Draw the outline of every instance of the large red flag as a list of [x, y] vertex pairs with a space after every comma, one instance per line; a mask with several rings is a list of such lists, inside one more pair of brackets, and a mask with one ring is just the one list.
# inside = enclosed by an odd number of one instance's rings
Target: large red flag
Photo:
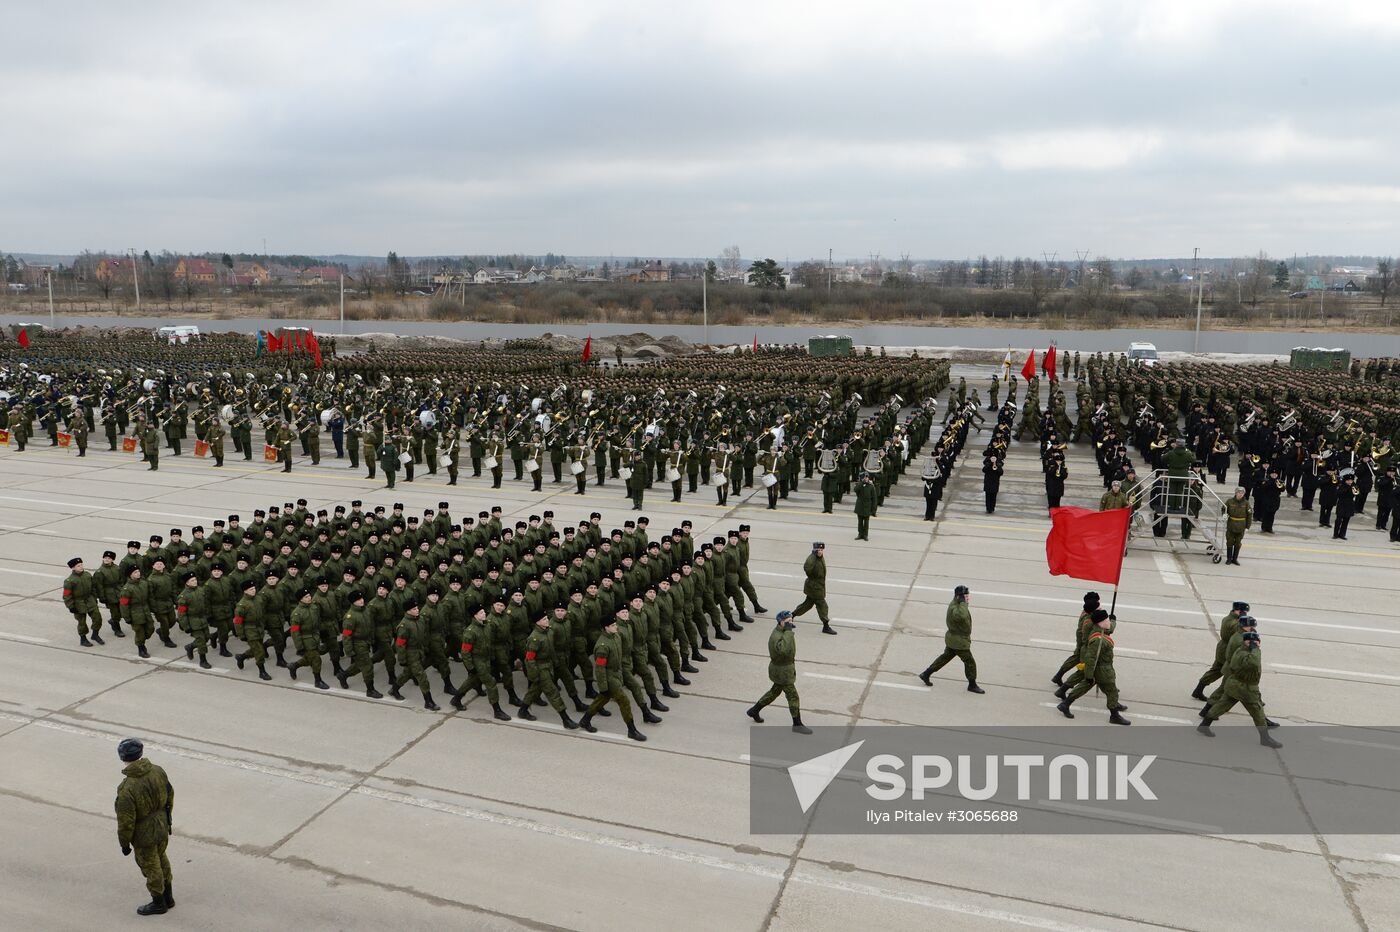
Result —
[[21, 348], [28, 348], [30, 344], [30, 341], [26, 330], [20, 330], [17, 337], [18, 343]]
[[322, 368], [322, 356], [319, 343], [313, 332], [308, 331], [305, 340], [305, 347], [307, 351], [313, 355], [315, 368], [319, 369]]
[[1131, 512], [1126, 508], [1103, 511], [1071, 507], [1050, 508], [1052, 527], [1046, 539], [1047, 562], [1051, 575], [1062, 575], [1118, 586], [1126, 545]]
[[582, 362], [587, 363], [591, 358], [592, 353], [591, 344], [591, 334], [586, 339], [586, 341], [582, 351]]
[[1035, 376], [1035, 354], [1032, 348], [1027, 360], [1023, 366], [1021, 372], [1023, 379], [1029, 381]]
[[1045, 354], [1042, 369], [1047, 375], [1052, 383], [1056, 379], [1056, 348], [1054, 344], [1051, 344]]
[[281, 339], [269, 331], [265, 334], [266, 350], [271, 353], [281, 351]]

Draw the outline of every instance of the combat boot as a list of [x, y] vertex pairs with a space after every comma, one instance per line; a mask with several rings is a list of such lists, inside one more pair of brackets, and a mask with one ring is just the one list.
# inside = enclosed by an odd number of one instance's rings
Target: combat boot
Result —
[[824, 623], [821, 632], [822, 634], [831, 635], [836, 635], [839, 633], [831, 627], [829, 623]]
[[1207, 717], [1202, 719], [1202, 721], [1197, 725], [1196, 730], [1201, 734], [1208, 737], [1215, 737], [1215, 732], [1210, 728], [1211, 724], [1214, 720]]
[[373, 699], [382, 699], [384, 695], [379, 692], [371, 685], [367, 687], [366, 694], [367, 697]]
[[314, 683], [315, 687], [319, 689], [329, 689], [329, 686], [318, 674], [315, 678]]
[[1203, 702], [1207, 700], [1207, 697], [1204, 692], [1204, 684], [1198, 682], [1197, 686], [1190, 695], [1191, 698]]
[[276, 651], [276, 666], [286, 668], [288, 665], [281, 651]]
[[640, 742], [643, 742], [647, 740], [644, 734], [641, 733], [636, 727], [634, 723], [629, 723], [627, 726], [627, 734], [630, 739]]
[[125, 637], [125, 632], [114, 618], [110, 623], [111, 633], [116, 637], [121, 638]]
[[527, 705], [521, 704], [516, 711], [516, 716], [521, 719], [528, 721], [536, 721], [537, 717], [530, 711]]
[[802, 722], [800, 714], [793, 714], [792, 732], [800, 734], [808, 735], [812, 734], [812, 729]]
[[433, 697], [430, 693], [424, 693], [424, 708], [430, 711], [440, 711], [440, 707], [436, 703]]
[[669, 682], [663, 681], [662, 695], [667, 698], [679, 698], [680, 694], [671, 686]]
[[94, 630], [91, 636], [91, 640], [95, 643], [99, 645], [105, 645], [105, 641], [103, 640], [98, 632]]
[[592, 681], [585, 682], [585, 692], [584, 697], [590, 700], [597, 697], [598, 693]]
[[[682, 673], [699, 673], [698, 668], [694, 667], [689, 658], [683, 658], [680, 669]], [[682, 682], [681, 677], [677, 676], [675, 681], [683, 685], [688, 685], [688, 681]]]
[[199, 666], [203, 669], [212, 669], [212, 665], [207, 660], [207, 655], [202, 652], [199, 656]]
[[[138, 656], [142, 658], [149, 658], [150, 654], [144, 644], [138, 644]], [[241, 662], [240, 667], [241, 669]]]
[[239, 670], [243, 670], [245, 667], [245, 662], [250, 655], [246, 653], [240, 653], [235, 658], [236, 664]]
[[403, 701], [404, 698], [399, 689], [397, 683], [393, 684], [389, 689], [388, 695], [392, 698], [399, 701]]
[[560, 714], [561, 722], [564, 728], [568, 730], [576, 730], [579, 726], [567, 713], [567, 711], [561, 711]]
[[[707, 637], [702, 637], [700, 648], [704, 650], [711, 651], [718, 650], [711, 640]], [[692, 658], [700, 662], [705, 662], [709, 659], [702, 655], [696, 656], [700, 651], [694, 650], [692, 654]]]
[[[716, 628], [714, 632], [714, 638], [718, 640], [731, 640], [730, 636], [720, 629]], [[712, 644], [708, 645], [708, 649], [715, 649]]]
[[348, 690], [348, 680], [344, 671], [336, 671], [336, 676], [338, 683], [342, 689]]
[[589, 705], [576, 698], [574, 700], [575, 710], [580, 713], [585, 712]]
[[658, 699], [654, 693], [648, 695], [650, 709], [659, 712], [668, 712], [669, 708]]
[[768, 610], [764, 607], [760, 605], [754, 604], [754, 611], [759, 614], [766, 614]]
[[84, 647], [90, 647], [94, 645], [92, 643], [86, 635], [80, 635], [80, 645]]
[[511, 717], [507, 713], [503, 711], [499, 703], [492, 704], [493, 714], [496, 719], [502, 721], [510, 721]]
[[743, 630], [743, 627], [731, 620], [727, 622], [727, 627], [729, 631], [735, 632], [739, 632]]
[[271, 680], [272, 678], [270, 674], [268, 674], [263, 664], [258, 664], [259, 678], [265, 681]]
[[226, 642], [221, 644], [219, 650], [219, 656], [226, 658], [232, 656], [231, 652], [227, 649]]
[[192, 641], [185, 645], [184, 650], [187, 656], [187, 660], [193, 661], [194, 646], [194, 642]]
[[747, 715], [756, 722], [762, 724], [764, 720], [760, 716], [761, 706], [755, 705], [746, 710]]
[[1057, 709], [1067, 718], [1073, 719], [1076, 716], [1069, 710], [1072, 704], [1072, 700], [1066, 698], [1057, 705]]
[[592, 715], [585, 713], [578, 723], [578, 726], [585, 731], [589, 733], [597, 733], [597, 728], [592, 723]]
[[1109, 722], [1116, 725], [1131, 725], [1131, 722], [1125, 718], [1115, 709], [1110, 713]]
[[1259, 742], [1261, 746], [1278, 749], [1282, 747], [1282, 743], [1273, 738], [1269, 733], [1268, 726], [1258, 726], [1257, 729], [1259, 736]]
[[[676, 685], [687, 686], [691, 685], [691, 681], [678, 673], [673, 681]], [[685, 670], [685, 667], [680, 668], [686, 672], [699, 672], [693, 668], [689, 670]]]
[[153, 895], [151, 902], [138, 907], [136, 911], [138, 915], [142, 916], [163, 914], [167, 912], [163, 894]]
[[644, 707], [642, 710], [643, 721], [648, 724], [658, 724], [662, 722], [660, 716], [655, 715], [651, 710]]
[[445, 692], [450, 692], [455, 693], [455, 687], [451, 680], [450, 675], [444, 678], [444, 688]]
[[1070, 687], [1067, 684], [1063, 684], [1053, 692], [1054, 696], [1059, 699], [1064, 700], [1067, 698]]
[[177, 647], [176, 643], [170, 638], [168, 634], [160, 634], [159, 638], [161, 642], [165, 647], [173, 649]]
[[521, 702], [520, 698], [515, 691], [512, 686], [507, 686], [507, 697], [510, 703], [515, 706], [519, 706]]
[[983, 694], [986, 692], [974, 681], [969, 680], [968, 682], [967, 691], [977, 694]]
[[290, 678], [295, 681], [297, 678], [297, 671], [301, 665], [301, 661], [297, 660], [290, 664], [287, 668]]

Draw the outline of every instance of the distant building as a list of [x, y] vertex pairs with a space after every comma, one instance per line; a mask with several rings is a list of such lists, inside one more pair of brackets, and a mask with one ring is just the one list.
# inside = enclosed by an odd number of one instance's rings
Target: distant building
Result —
[[633, 267], [621, 269], [614, 273], [613, 279], [617, 281], [636, 283], [669, 282], [672, 277], [670, 269], [662, 264], [660, 260], [652, 260], [639, 267]]
[[268, 268], [255, 261], [240, 261], [235, 263], [233, 271], [235, 281], [239, 284], [245, 284], [264, 285], [269, 283], [271, 276]]
[[176, 265], [175, 276], [178, 280], [193, 282], [212, 284], [217, 280], [217, 271], [213, 263], [206, 259], [191, 257], [182, 257]]
[[314, 266], [305, 268], [301, 271], [300, 284], [305, 285], [324, 285], [338, 282], [342, 273], [339, 268], [328, 266]]
[[105, 258], [98, 261], [93, 270], [93, 277], [100, 282], [105, 282], [129, 280], [133, 274], [134, 260], [128, 257], [120, 257], [118, 258]]

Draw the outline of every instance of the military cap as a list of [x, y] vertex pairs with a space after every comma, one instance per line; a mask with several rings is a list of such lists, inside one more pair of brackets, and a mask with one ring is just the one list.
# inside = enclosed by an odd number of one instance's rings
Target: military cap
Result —
[[1100, 594], [1095, 591], [1090, 591], [1085, 593], [1083, 600], [1086, 605], [1094, 604], [1097, 605], [1101, 600]]
[[137, 761], [143, 756], [144, 750], [143, 744], [139, 739], [133, 738], [127, 738], [119, 742], [117, 751], [120, 760], [129, 763]]
[[403, 503], [399, 502], [395, 502], [392, 509], [401, 511], [404, 507]]
[[471, 579], [475, 580], [480, 579], [484, 579], [484, 575], [480, 569], [475, 569], [477, 570], [472, 571]]
[[740, 532], [737, 530], [730, 530], [727, 535], [728, 537], [738, 539]]
[[152, 535], [149, 540], [152, 543], [163, 543], [163, 538], [159, 535]]
[[1256, 617], [1246, 614], [1239, 616], [1238, 624], [1243, 627], [1253, 627], [1257, 625]]
[[489, 519], [490, 515], [488, 512], [483, 510], [479, 512], [478, 517], [481, 519]]
[[299, 600], [312, 597], [313, 593], [310, 588], [303, 587], [297, 591], [296, 598]]
[[333, 513], [336, 515], [343, 515], [346, 513], [346, 509], [344, 505], [338, 505], [334, 506]]
[[498, 535], [492, 535], [490, 538], [490, 543], [500, 543], [501, 539]]
[[70, 569], [83, 562], [82, 557], [73, 557], [66, 563]]
[[400, 570], [395, 576], [395, 580], [401, 579], [408, 582], [408, 576], [406, 572]]
[[693, 526], [693, 522], [689, 519], [683, 519], [681, 523], [681, 528], [690, 528]]
[[246, 591], [250, 589], [256, 589], [256, 582], [251, 578], [246, 580], [242, 587], [243, 590]]
[[543, 512], [543, 518], [548, 519], [554, 517], [554, 512], [551, 510], [547, 510]]
[[459, 524], [454, 524], [450, 527], [452, 532], [461, 532], [463, 527]]
[[265, 573], [265, 578], [280, 577], [280, 573], [275, 566], [268, 567], [268, 569]]
[[[533, 522], [537, 522], [541, 520], [539, 515], [533, 514], [529, 516], [529, 521]], [[517, 526], [520, 526], [524, 522], [517, 522]]]
[[244, 541], [252, 541], [254, 538], [254, 533], [250, 530], [245, 530], [241, 538]]
[[1261, 640], [1260, 635], [1256, 632], [1245, 632], [1242, 636], [1242, 641], [1252, 641], [1256, 642]]
[[726, 537], [718, 535], [713, 538], [712, 543], [718, 545], [723, 545], [726, 541]]
[[596, 511], [590, 513], [590, 519], [601, 519], [601, 513]]
[[[205, 529], [202, 525], [197, 525], [192, 528], [192, 533], [203, 533]], [[176, 533], [176, 531], [172, 531], [172, 533]]]
[[222, 519], [215, 519], [213, 522], [213, 526], [217, 528], [221, 528], [226, 526], [226, 522]]
[[326, 509], [321, 509], [316, 512], [316, 516], [322, 518], [330, 516]]
[[169, 533], [171, 537], [180, 537], [184, 534], [180, 528], [172, 528]]
[[349, 598], [351, 602], [359, 601], [365, 598], [364, 592], [357, 588], [351, 590], [349, 593]]
[[1250, 607], [1249, 603], [1244, 601], [1235, 601], [1232, 605], [1233, 609], [1240, 612], [1245, 613], [1249, 612]]
[[428, 594], [433, 595], [442, 595], [442, 590], [439, 584], [431, 584], [428, 588]]
[[116, 553], [111, 550], [107, 550], [103, 552], [102, 557], [116, 559]]
[[628, 519], [624, 521], [624, 528], [634, 528], [636, 525], [635, 521]]
[[362, 506], [362, 501], [357, 499], [358, 500], [352, 500], [351, 505], [353, 507], [358, 508]]
[[751, 529], [750, 525], [746, 524], [740, 524], [738, 528], [739, 532], [743, 532], [750, 531]]
[[266, 515], [265, 511], [261, 509], [255, 509], [254, 514], [255, 518], [265, 517]]
[[268, 514], [276, 514], [280, 515], [281, 512], [279, 506], [273, 505], [268, 508]]
[[812, 543], [812, 547], [813, 551], [826, 548], [824, 542], [818, 541]]
[[379, 505], [374, 507], [374, 513], [376, 516], [380, 516], [384, 515], [386, 509], [383, 505]]
[[1098, 608], [1091, 613], [1091, 620], [1096, 623], [1109, 619], [1109, 613], [1106, 609]]

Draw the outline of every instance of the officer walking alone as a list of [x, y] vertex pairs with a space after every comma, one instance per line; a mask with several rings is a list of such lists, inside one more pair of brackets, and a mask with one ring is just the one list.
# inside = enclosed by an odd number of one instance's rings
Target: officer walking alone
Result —
[[769, 638], [768, 647], [770, 658], [768, 673], [771, 684], [769, 690], [745, 713], [756, 722], [762, 724], [761, 710], [772, 702], [781, 694], [786, 696], [792, 719], [792, 731], [801, 734], [811, 734], [812, 730], [801, 721], [799, 696], [795, 684], [795, 643], [793, 613], [783, 610], [777, 614], [775, 627]]
[[174, 907], [171, 866], [166, 852], [173, 819], [173, 789], [164, 770], [143, 757], [144, 747], [140, 739], [126, 738], [118, 744], [118, 756], [126, 765], [123, 769], [124, 778], [117, 790], [115, 805], [119, 843], [124, 857], [135, 851], [135, 860], [145, 879], [152, 901], [137, 908], [139, 916], [163, 914]]
[[977, 669], [975, 660], [970, 650], [972, 623], [969, 605], [970, 592], [966, 585], [958, 585], [954, 591], [954, 596], [947, 609], [946, 618], [945, 648], [941, 655], [918, 676], [926, 686], [931, 686], [930, 677], [955, 657], [962, 659], [968, 684], [967, 691], [981, 695], [985, 692], [976, 682]]

